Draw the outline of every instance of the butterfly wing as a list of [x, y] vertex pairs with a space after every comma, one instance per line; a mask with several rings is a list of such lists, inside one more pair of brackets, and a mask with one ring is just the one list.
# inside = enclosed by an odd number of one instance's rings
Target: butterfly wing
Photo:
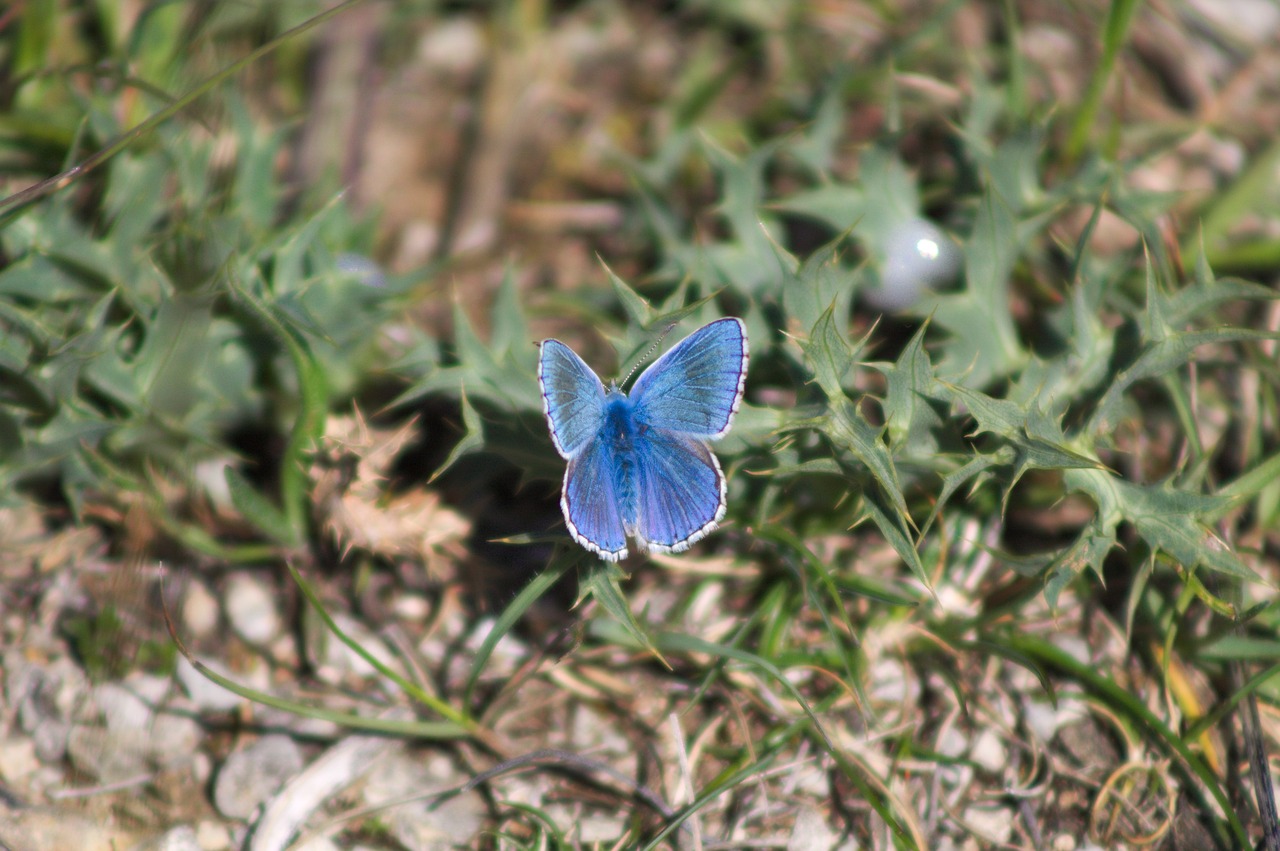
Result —
[[566, 345], [553, 339], [544, 341], [541, 346], [538, 374], [544, 408], [553, 441], [559, 454], [568, 460], [562, 490], [561, 506], [571, 535], [579, 544], [607, 560], [615, 561], [626, 557], [625, 530], [619, 512], [613, 477], [614, 462], [606, 443], [599, 439], [605, 416], [605, 393], [602, 383], [592, 370]]
[[638, 378], [630, 394], [637, 423], [641, 426], [715, 440], [727, 433], [742, 398], [748, 364], [748, 343], [744, 325], [740, 319], [730, 317], [709, 323], [669, 350]]
[[672, 432], [650, 429], [637, 437], [635, 444], [635, 463], [639, 508], [638, 534], [652, 552], [681, 552], [713, 530], [724, 516], [726, 504], [726, 482], [717, 460], [707, 445], [700, 440]]
[[614, 462], [606, 442], [596, 439], [587, 441], [578, 454], [570, 458], [563, 483], [561, 505], [569, 531], [576, 542], [608, 561], [617, 561], [627, 556], [625, 529], [620, 515], [613, 477]]
[[553, 441], [558, 452], [563, 458], [572, 459], [581, 452], [586, 445], [598, 437], [604, 418], [604, 389], [600, 380], [579, 356], [558, 340], [551, 339], [541, 342], [538, 375], [544, 408]]

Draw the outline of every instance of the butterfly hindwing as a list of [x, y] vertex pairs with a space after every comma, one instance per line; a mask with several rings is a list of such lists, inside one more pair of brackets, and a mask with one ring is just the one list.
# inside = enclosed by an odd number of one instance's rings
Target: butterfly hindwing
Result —
[[591, 441], [597, 438], [604, 419], [604, 389], [600, 380], [581, 358], [567, 346], [552, 338], [541, 343], [538, 374], [544, 410], [548, 420], [553, 441], [559, 454], [566, 459], [572, 459]]
[[636, 422], [642, 426], [710, 439], [721, 437], [728, 431], [743, 395], [748, 357], [748, 345], [744, 325], [740, 319], [730, 317], [709, 323], [669, 350], [638, 378], [629, 394], [634, 406]]
[[638, 532], [652, 552], [681, 552], [714, 529], [725, 513], [725, 478], [713, 453], [701, 440], [651, 428], [636, 441], [635, 451], [639, 517]]
[[578, 455], [570, 458], [563, 484], [561, 505], [570, 533], [579, 544], [609, 561], [616, 561], [626, 557], [626, 536], [614, 484], [614, 461], [605, 442], [596, 438], [585, 443]]

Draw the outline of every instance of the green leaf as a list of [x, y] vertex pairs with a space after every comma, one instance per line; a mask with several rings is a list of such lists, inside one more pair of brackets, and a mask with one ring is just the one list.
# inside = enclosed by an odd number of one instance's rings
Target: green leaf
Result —
[[1222, 304], [1243, 301], [1270, 301], [1280, 298], [1280, 292], [1270, 287], [1236, 279], [1210, 280], [1180, 289], [1171, 295], [1160, 295], [1166, 302], [1165, 313], [1170, 325], [1180, 326], [1190, 323], [1210, 314], [1212, 310]]
[[270, 539], [286, 547], [295, 547], [301, 544], [294, 527], [280, 510], [254, 487], [235, 467], [229, 465], [224, 468], [224, 477], [228, 487], [232, 503], [243, 518]]
[[499, 353], [499, 357], [516, 355], [515, 359], [519, 360], [517, 352], [522, 352], [526, 349], [530, 349], [528, 331], [520, 303], [514, 267], [508, 265], [501, 284], [495, 296], [490, 314], [492, 323], [491, 346], [493, 351]]
[[921, 532], [921, 539], [938, 517], [942, 509], [958, 489], [971, 479], [975, 480], [975, 487], [988, 477], [991, 469], [1012, 463], [1014, 456], [1013, 450], [1006, 446], [993, 453], [976, 453], [961, 467], [943, 476], [943, 485], [935, 504]]
[[591, 569], [580, 590], [579, 602], [589, 596], [595, 599], [623, 628], [631, 639], [656, 657], [665, 666], [670, 667], [651, 639], [636, 620], [620, 587], [620, 580], [627, 576], [616, 563], [601, 561]]
[[807, 341], [802, 342], [802, 347], [814, 371], [817, 382], [833, 405], [839, 400], [844, 399], [843, 380], [845, 375], [853, 365], [854, 359], [845, 336], [836, 326], [834, 315], [834, 306], [829, 306], [822, 314], [818, 322], [812, 329]]
[[180, 650], [199, 674], [225, 689], [255, 703], [281, 710], [291, 715], [324, 721], [348, 728], [364, 730], [407, 739], [442, 740], [465, 738], [472, 734], [468, 729], [450, 721], [421, 722], [362, 716], [327, 709], [278, 697], [269, 693], [247, 687], [219, 674], [194, 658], [180, 645]]
[[149, 327], [145, 342], [135, 360], [135, 380], [148, 408], [164, 416], [183, 417], [198, 404], [203, 388], [197, 377], [206, 375], [206, 363], [209, 353], [207, 342], [212, 323], [214, 295], [177, 294], [162, 298], [158, 311]]
[[[291, 129], [284, 126], [265, 133], [255, 125], [252, 117], [241, 99], [233, 96], [227, 99], [240, 147], [237, 155], [234, 205], [240, 211], [248, 228], [255, 233], [267, 232], [278, 214], [282, 186], [278, 180], [273, 179], [280, 157], [280, 149]], [[301, 279], [301, 268], [286, 262], [280, 276], [286, 290], [292, 290]], [[290, 252], [282, 252], [283, 256], [290, 257]]]
[[1050, 417], [1037, 403], [1027, 412], [1024, 428], [1025, 440], [1020, 440], [1015, 444], [1019, 454], [1018, 464], [1021, 470], [1035, 469], [1106, 468], [1098, 460], [1076, 451], [1068, 443], [1060, 422], [1056, 417]]
[[1205, 331], [1188, 331], [1175, 333], [1166, 338], [1147, 345], [1129, 366], [1119, 371], [1101, 399], [1090, 420], [1088, 431], [1095, 433], [1109, 434], [1118, 426], [1121, 405], [1128, 390], [1139, 381], [1161, 377], [1182, 367], [1193, 359], [1197, 348], [1205, 345], [1242, 342], [1258, 342], [1278, 338], [1277, 333], [1236, 327], [1226, 327]]
[[966, 288], [960, 293], [927, 293], [916, 306], [918, 313], [933, 314], [933, 322], [949, 333], [941, 348], [943, 356], [937, 368], [938, 373], [972, 387], [983, 387], [995, 379], [1015, 372], [1025, 363], [1026, 355], [1019, 342], [1011, 311], [1010, 276], [1023, 237], [1017, 231], [1009, 207], [991, 188], [984, 195], [972, 233], [964, 246]]
[[1045, 575], [1044, 595], [1051, 609], [1056, 609], [1061, 592], [1085, 569], [1090, 569], [1101, 579], [1104, 559], [1116, 545], [1115, 528], [1095, 519], [1087, 525], [1074, 542], [1051, 562]]
[[762, 219], [760, 209], [765, 184], [764, 169], [786, 140], [778, 139], [767, 142], [753, 149], [743, 158], [736, 157], [707, 137], [703, 147], [709, 161], [716, 170], [721, 182], [721, 197], [718, 207], [720, 213], [726, 218], [737, 241], [743, 246], [746, 253], [764, 258], [772, 255], [771, 245], [761, 228]]
[[910, 527], [910, 517], [898, 505], [903, 499], [898, 491], [888, 492], [882, 488], [868, 491], [863, 494], [863, 510], [872, 520], [885, 538], [916, 577], [927, 588], [932, 588], [932, 582], [919, 556], [912, 538]]
[[1069, 469], [1064, 472], [1064, 486], [1068, 492], [1077, 491], [1088, 495], [1098, 507], [1094, 534], [1103, 537], [1114, 534], [1114, 527], [1122, 520], [1130, 521], [1152, 549], [1166, 554], [1190, 571], [1200, 567], [1238, 578], [1255, 579], [1256, 575], [1208, 528], [1206, 519], [1217, 515], [1238, 501], [1232, 496], [1195, 494], [1164, 484], [1146, 486], [1126, 482], [1108, 471], [1092, 469]]
[[656, 313], [647, 300], [640, 295], [606, 265], [605, 269], [613, 289], [629, 319], [629, 324], [634, 326], [649, 328]]
[[910, 525], [909, 516], [894, 462], [883, 439], [883, 430], [871, 424], [851, 401], [844, 399], [832, 406], [832, 411], [827, 423], [827, 434], [839, 447], [849, 450], [869, 471], [874, 479], [889, 497], [897, 513], [906, 525]]
[[463, 387], [459, 399], [463, 422], [464, 434], [452, 448], [443, 463], [431, 476], [428, 483], [433, 482], [446, 472], [461, 458], [469, 453], [482, 450], [485, 446], [485, 439], [483, 423], [479, 415], [471, 404]]
[[1072, 161], [1078, 159], [1096, 128], [1098, 121], [1098, 115], [1108, 83], [1114, 71], [1117, 58], [1127, 39], [1129, 29], [1139, 5], [1138, 0], [1111, 0], [1103, 33], [1102, 53], [1094, 69], [1089, 85], [1072, 121], [1065, 148], [1067, 158]]
[[1043, 192], [1039, 177], [1039, 164], [1043, 151], [1043, 134], [1034, 128], [1025, 128], [1002, 140], [985, 166], [990, 174], [991, 182], [996, 194], [1013, 213], [1018, 214], [1043, 203]]
[[852, 231], [869, 253], [876, 253], [883, 247], [892, 231], [903, 223], [920, 216], [920, 199], [916, 183], [895, 151], [885, 146], [872, 146], [863, 153], [859, 161], [859, 184], [828, 182], [815, 188], [794, 193], [774, 203], [776, 207], [821, 221], [837, 232]]
[[963, 386], [941, 382], [954, 399], [963, 404], [978, 423], [977, 433], [991, 433], [1006, 439], [1017, 454], [1016, 462], [1022, 470], [1035, 468], [1046, 469], [1090, 468], [1105, 469], [1100, 462], [1076, 451], [1069, 445], [1058, 420], [1048, 415], [1035, 402], [1027, 409], [1012, 401], [995, 398]]
[[793, 137], [788, 141], [785, 150], [813, 174], [820, 175], [827, 173], [832, 165], [837, 149], [844, 137], [845, 129], [843, 122], [846, 111], [845, 100], [845, 86], [852, 74], [846, 70], [835, 74], [825, 85], [813, 118], [799, 136]]
[[307, 476], [307, 457], [314, 449], [323, 432], [328, 409], [329, 393], [325, 375], [313, 356], [308, 343], [291, 320], [274, 305], [265, 302], [247, 288], [231, 283], [232, 291], [268, 329], [287, 353], [296, 372], [300, 395], [300, 403], [280, 465], [280, 480], [281, 498], [284, 514], [294, 532], [290, 539], [299, 541], [304, 538], [309, 514], [309, 482]]
[[1225, 191], [1213, 193], [1210, 204], [1204, 212], [1199, 232], [1191, 231], [1181, 244], [1184, 258], [1198, 260], [1202, 253], [1202, 245], [1210, 254], [1210, 259], [1215, 259], [1215, 255], [1227, 253], [1227, 237], [1242, 221], [1273, 208], [1274, 175], [1280, 160], [1280, 139], [1273, 139], [1266, 148], [1254, 156], [1248, 167], [1236, 175], [1233, 182]]
[[1166, 299], [1158, 284], [1154, 265], [1144, 245], [1144, 283], [1146, 299], [1145, 308], [1141, 318], [1141, 328], [1145, 339], [1150, 342], [1157, 343], [1166, 339], [1172, 334], [1173, 328], [1166, 315]]
[[499, 370], [498, 364], [491, 348], [480, 339], [475, 330], [459, 299], [455, 298], [453, 304], [454, 345], [457, 359], [463, 368], [477, 375], [484, 376], [496, 374]]
[[[400, 404], [435, 393], [456, 396], [464, 385], [475, 399], [487, 401], [497, 409], [540, 410], [541, 401], [535, 378], [536, 348], [523, 342], [525, 333], [523, 320], [512, 317], [503, 320], [503, 331], [495, 327], [495, 332], [512, 338], [512, 345], [505, 348], [484, 343], [479, 337], [460, 303], [456, 299], [453, 307], [454, 323], [454, 347], [458, 365], [446, 367], [436, 367], [395, 401]], [[514, 292], [510, 292], [497, 310], [509, 313], [519, 311]]]
[[792, 325], [798, 327], [798, 333], [806, 333], [818, 323], [827, 309], [831, 309], [834, 316], [847, 317], [856, 288], [857, 274], [841, 265], [840, 249], [845, 238], [841, 237], [829, 242], [811, 254], [796, 272], [786, 277], [782, 286], [783, 305]]
[[858, 226], [867, 214], [871, 205], [860, 188], [855, 185], [843, 183], [827, 183], [815, 188], [797, 192], [773, 203], [774, 207], [793, 213], [806, 216], [826, 224], [837, 232], [845, 232]]
[[927, 321], [919, 328], [893, 365], [878, 367], [886, 378], [886, 395], [883, 405], [890, 441], [896, 454], [912, 457], [936, 455], [939, 448], [936, 432], [942, 430], [949, 401], [938, 394], [932, 365], [922, 343], [928, 327]]
[[720, 179], [721, 197], [717, 209], [728, 223], [732, 238], [721, 242], [689, 246], [680, 250], [683, 273], [714, 286], [725, 286], [746, 293], [776, 292], [778, 281], [795, 268], [795, 262], [772, 234], [781, 231], [781, 227], [761, 205], [765, 188], [764, 170], [785, 140], [776, 139], [753, 149], [743, 158], [736, 157], [709, 139], [704, 139], [703, 151]]
[[845, 478], [849, 473], [839, 462], [832, 458], [815, 458], [792, 464], [778, 466], [769, 470], [769, 475], [774, 477], [822, 475], [831, 475]]
[[1211, 509], [1205, 512], [1203, 519], [1208, 524], [1216, 523], [1230, 509], [1256, 497], [1280, 481], [1280, 451], [1259, 462], [1236, 479], [1220, 488], [1217, 495], [1227, 501], [1219, 508]]

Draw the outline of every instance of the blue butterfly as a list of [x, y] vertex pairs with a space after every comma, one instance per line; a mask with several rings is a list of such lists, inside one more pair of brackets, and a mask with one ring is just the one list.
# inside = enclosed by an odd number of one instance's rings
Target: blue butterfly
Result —
[[743, 322], [735, 317], [710, 322], [665, 353], [637, 379], [628, 395], [611, 382], [607, 392], [598, 376], [566, 345], [554, 339], [541, 342], [538, 376], [552, 439], [559, 454], [568, 461], [560, 502], [571, 536], [581, 545], [609, 562], [627, 558], [627, 535], [652, 552], [682, 552], [716, 528], [726, 509], [726, 479], [707, 442], [726, 435], [743, 396], [748, 360], [748, 343]]

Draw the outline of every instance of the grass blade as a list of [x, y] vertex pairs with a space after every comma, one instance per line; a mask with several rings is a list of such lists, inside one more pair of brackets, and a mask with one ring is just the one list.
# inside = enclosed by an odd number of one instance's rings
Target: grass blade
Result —
[[1065, 155], [1069, 161], [1078, 160], [1089, 140], [1089, 136], [1097, 122], [1102, 99], [1115, 68], [1117, 58], [1121, 49], [1126, 42], [1131, 25], [1139, 4], [1139, 0], [1112, 0], [1105, 24], [1103, 36], [1103, 49], [1088, 88], [1073, 121], [1067, 140]]

